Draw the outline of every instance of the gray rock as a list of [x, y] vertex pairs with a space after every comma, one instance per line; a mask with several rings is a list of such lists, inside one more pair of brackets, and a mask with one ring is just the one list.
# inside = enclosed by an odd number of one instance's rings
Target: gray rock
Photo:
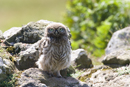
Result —
[[130, 87], [130, 83], [129, 85], [130, 81], [130, 75], [124, 75], [120, 76], [116, 78], [112, 81], [111, 80], [108, 84], [108, 87]]
[[14, 63], [7, 59], [4, 59], [0, 57], [0, 81], [1, 81], [7, 78], [8, 75], [13, 73], [15, 69]]
[[108, 44], [106, 50], [106, 54], [109, 54], [113, 52], [114, 51], [121, 49], [130, 49], [130, 27], [127, 27], [121, 30], [116, 31], [113, 35]]
[[12, 27], [12, 28], [4, 32], [3, 35], [4, 38], [7, 39], [13, 36], [14, 35], [15, 35], [23, 28], [19, 27]]
[[39, 83], [33, 80], [34, 81], [29, 81], [21, 85], [20, 87], [47, 87], [45, 84]]
[[14, 45], [14, 44], [19, 42], [26, 43], [34, 43], [41, 39], [43, 36], [45, 27], [50, 23], [52, 23], [52, 22], [45, 20], [41, 20], [36, 22], [31, 22], [26, 25], [25, 25], [22, 27], [14, 27], [5, 32], [4, 33], [3, 35], [5, 38], [6, 39], [5, 42], [7, 45]]
[[78, 50], [73, 50], [71, 54], [71, 62], [72, 60], [71, 65], [79, 69], [89, 68], [93, 67], [93, 65], [91, 59], [89, 58], [88, 57], [85, 50], [83, 49], [76, 49]]
[[107, 48], [106, 49], [106, 55], [103, 60], [102, 62], [107, 65], [111, 66], [112, 67], [119, 67], [123, 65], [126, 65], [130, 63], [130, 53], [129, 55], [130, 51], [130, 27], [127, 27], [123, 29], [115, 32], [112, 37], [109, 43], [108, 44]]
[[124, 65], [128, 65], [130, 62], [130, 50], [125, 50], [121, 49], [123, 50], [119, 49], [121, 50], [115, 51], [105, 56], [102, 62], [106, 65], [108, 65], [112, 67], [119, 67]]
[[27, 69], [31, 67], [35, 67], [35, 62], [38, 60], [39, 56], [39, 52], [38, 48], [39, 44], [38, 46], [40, 39], [39, 41], [30, 46], [29, 47], [29, 48], [24, 51], [21, 51], [19, 54], [19, 56], [16, 60], [16, 67], [20, 70], [22, 70]]
[[18, 43], [14, 44], [15, 53], [19, 53], [19, 52], [27, 50], [28, 48], [32, 46], [32, 44], [22, 43]]
[[[102, 67], [95, 68], [95, 67], [92, 69], [86, 71], [81, 75], [80, 80], [84, 80], [87, 84], [88, 82], [88, 86], [91, 87], [130, 87], [130, 75], [129, 73], [130, 67], [126, 66], [123, 68], [124, 67], [113, 69], [112, 68], [105, 66], [107, 67], [104, 67], [100, 68]], [[122, 72], [122, 76], [121, 74]]]
[[8, 30], [3, 33], [3, 37], [5, 38], [5, 42], [4, 43], [8, 45], [13, 45], [16, 41], [16, 37], [22, 35], [21, 30], [23, 29], [20, 27], [12, 27], [12, 28]]
[[31, 68], [26, 70], [21, 74], [20, 78], [17, 78], [17, 82], [16, 82], [17, 84], [15, 85], [23, 87], [27, 87], [28, 86], [23, 86], [23, 84], [33, 85], [33, 87], [36, 87], [37, 84], [40, 85], [40, 84], [44, 86], [38, 86], [39, 87], [47, 87], [45, 86], [50, 87], [88, 87], [88, 85], [71, 77], [62, 78], [52, 77], [47, 74], [46, 73], [42, 71], [37, 68]]

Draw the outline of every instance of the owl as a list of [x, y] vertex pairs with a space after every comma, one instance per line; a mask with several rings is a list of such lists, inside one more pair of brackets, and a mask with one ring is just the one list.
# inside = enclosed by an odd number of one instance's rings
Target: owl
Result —
[[44, 37], [40, 40], [39, 45], [39, 51], [40, 55], [38, 61], [37, 60], [36, 64], [38, 67], [40, 69], [47, 72], [52, 75], [58, 77], [62, 77], [60, 73], [60, 70], [62, 70], [70, 66], [70, 59], [71, 51], [70, 36], [70, 32], [68, 28], [64, 25], [60, 23], [52, 23], [50, 24], [45, 28]]

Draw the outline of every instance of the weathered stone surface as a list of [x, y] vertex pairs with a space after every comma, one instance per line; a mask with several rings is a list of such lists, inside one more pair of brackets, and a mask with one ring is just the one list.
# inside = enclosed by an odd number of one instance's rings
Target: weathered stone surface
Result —
[[16, 41], [16, 37], [22, 35], [21, 30], [23, 29], [20, 27], [12, 27], [12, 28], [8, 30], [3, 33], [3, 37], [5, 38], [5, 43], [8, 45], [13, 45]]
[[14, 44], [15, 53], [19, 53], [19, 52], [27, 50], [28, 48], [32, 46], [32, 44], [22, 43], [18, 43]]
[[113, 52], [105, 56], [102, 62], [106, 65], [108, 65], [112, 67], [117, 67], [125, 65], [128, 65], [130, 62], [130, 50], [125, 50], [121, 49], [123, 50], [120, 49], [120, 50]]
[[108, 44], [108, 45], [106, 49], [106, 55], [103, 60], [102, 62], [107, 65], [111, 66], [112, 67], [118, 67], [124, 65], [126, 65], [130, 63], [130, 53], [129, 55], [130, 51], [130, 27], [127, 27], [123, 29], [115, 32], [112, 37], [109, 43]]
[[14, 62], [9, 61], [11, 60], [5, 59], [4, 59], [0, 57], [0, 81], [1, 81], [7, 78], [8, 75], [13, 73], [15, 69], [15, 67], [13, 63]]
[[4, 32], [3, 36], [6, 38], [5, 43], [8, 45], [14, 45], [14, 44], [19, 42], [26, 43], [34, 43], [41, 39], [43, 36], [45, 27], [50, 23], [53, 23], [50, 21], [45, 20], [41, 20], [36, 22], [31, 22], [26, 25], [25, 25], [21, 27], [14, 27], [5, 32]]
[[89, 70], [88, 70], [82, 74], [80, 78], [78, 79], [83, 80], [87, 83], [88, 83], [88, 86], [91, 87], [128, 87], [130, 86], [129, 82], [130, 84], [130, 75], [129, 73], [130, 67], [127, 66], [123, 68], [112, 69], [112, 68], [105, 66], [107, 67], [103, 67], [101, 66], [97, 68], [94, 67], [93, 69]]
[[127, 27], [121, 30], [116, 31], [113, 35], [107, 46], [106, 50], [106, 54], [109, 54], [117, 50], [122, 49], [130, 49], [130, 27]]
[[15, 35], [23, 28], [19, 27], [12, 27], [12, 28], [8, 30], [3, 33], [4, 38], [7, 39], [13, 36], [14, 35]]
[[16, 84], [17, 86], [26, 87], [21, 85], [23, 84], [27, 84], [30, 85], [28, 84], [34, 85], [41, 84], [44, 86], [38, 86], [41, 87], [47, 87], [45, 86], [50, 87], [88, 87], [88, 85], [75, 79], [71, 77], [64, 78], [60, 78], [52, 77], [47, 74], [45, 74], [47, 73], [40, 70], [37, 68], [31, 68], [26, 70], [21, 74], [20, 78], [16, 78], [18, 79], [16, 83], [18, 84]]
[[45, 84], [39, 83], [35, 81], [31, 81], [31, 80], [21, 85], [20, 87], [47, 87]]
[[35, 67], [35, 62], [38, 60], [39, 56], [39, 52], [38, 48], [39, 44], [38, 46], [39, 42], [40, 41], [37, 42], [29, 47], [29, 48], [24, 51], [21, 51], [19, 54], [19, 56], [16, 60], [16, 67], [20, 70], [29, 69], [27, 68]]
[[72, 60], [71, 65], [79, 69], [89, 68], [93, 67], [93, 65], [91, 59], [89, 58], [88, 57], [85, 50], [83, 49], [76, 49], [78, 50], [73, 50], [71, 54], [71, 62]]

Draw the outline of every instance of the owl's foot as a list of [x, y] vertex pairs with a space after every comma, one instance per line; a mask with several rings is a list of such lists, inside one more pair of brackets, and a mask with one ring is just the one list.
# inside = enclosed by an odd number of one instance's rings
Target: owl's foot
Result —
[[62, 77], [60, 73], [60, 71], [56, 71], [58, 72], [53, 73], [54, 76], [58, 78], [61, 78]]

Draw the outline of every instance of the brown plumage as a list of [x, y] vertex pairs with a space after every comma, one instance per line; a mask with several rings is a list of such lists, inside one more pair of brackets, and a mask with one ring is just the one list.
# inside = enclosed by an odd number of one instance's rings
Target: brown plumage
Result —
[[70, 33], [68, 28], [62, 24], [60, 23], [52, 23], [48, 25], [45, 29], [44, 37], [42, 39], [39, 43], [39, 48], [40, 56], [37, 62], [36, 63], [38, 66], [38, 68], [48, 72], [49, 73], [55, 76], [61, 77], [60, 72], [60, 70], [64, 69], [68, 67], [69, 67], [70, 63], [70, 57], [71, 51], [71, 47], [69, 37], [70, 39]]

